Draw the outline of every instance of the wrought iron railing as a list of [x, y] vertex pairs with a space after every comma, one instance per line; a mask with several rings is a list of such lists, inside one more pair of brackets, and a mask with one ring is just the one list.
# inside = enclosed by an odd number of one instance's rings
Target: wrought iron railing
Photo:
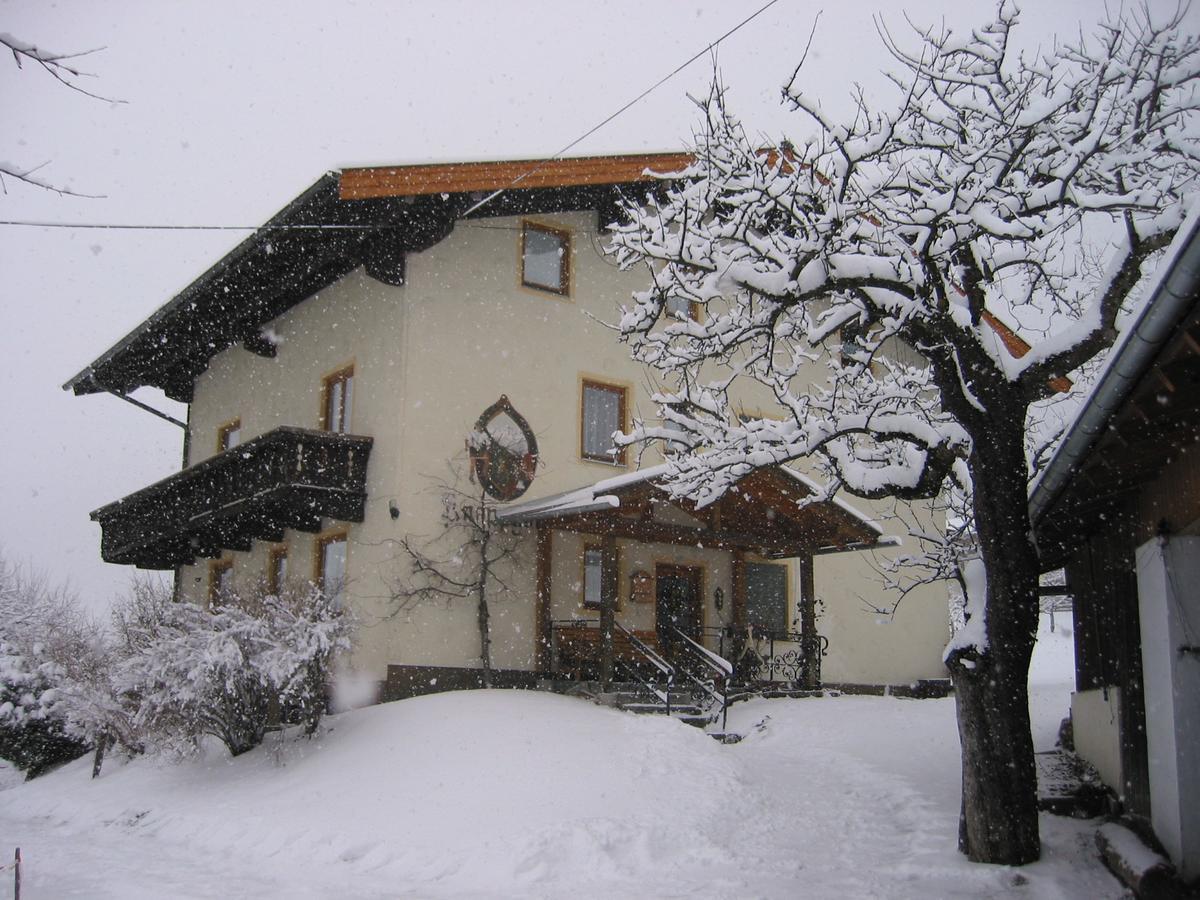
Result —
[[[794, 684], [804, 683], [810, 657], [807, 652], [803, 633], [748, 627], [740, 630], [729, 626], [702, 628], [700, 634], [704, 640], [715, 647], [718, 655], [731, 661], [734, 667], [734, 680], [746, 684], [783, 681]], [[813, 667], [819, 682], [819, 661], [827, 652], [829, 644], [828, 638], [819, 634], [815, 636], [817, 647]]]
[[[620, 623], [614, 622], [615, 633], [622, 636], [638, 657], [629, 665], [621, 665], [624, 674], [663, 704], [665, 713], [670, 716], [672, 709], [671, 699], [677, 675], [676, 668], [631, 631], [625, 628]], [[650, 672], [656, 673], [656, 677], [651, 677]]]
[[722, 656], [710, 650], [675, 626], [668, 626], [668, 631], [673, 639], [674, 661], [677, 672], [676, 681], [690, 690], [692, 699], [715, 720], [719, 715], [722, 729], [726, 728], [729, 699], [729, 685], [733, 672], [733, 665]]

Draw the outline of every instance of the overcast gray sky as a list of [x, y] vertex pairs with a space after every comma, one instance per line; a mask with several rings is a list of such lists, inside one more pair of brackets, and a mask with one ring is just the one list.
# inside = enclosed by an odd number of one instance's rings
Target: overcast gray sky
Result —
[[[84, 86], [123, 103], [100, 102], [65, 89], [41, 72], [0, 57], [0, 159], [19, 167], [47, 162], [40, 177], [104, 199], [62, 197], [10, 182], [0, 200], [0, 219], [82, 223], [258, 225], [330, 168], [350, 165], [549, 157], [767, 2], [490, 2], [116, 2], [0, 0], [0, 31], [56, 51], [104, 48], [78, 63], [93, 75]], [[125, 587], [133, 570], [99, 562], [99, 532], [87, 513], [179, 468], [182, 431], [112, 397], [71, 397], [59, 387], [243, 238], [247, 232], [133, 231], [34, 228], [0, 225], [0, 489], [0, 545], [8, 557], [33, 564], [101, 605]], [[916, 21], [964, 27], [984, 21], [995, 7], [989, 0], [883, 2], [781, 0], [721, 44], [717, 58], [734, 107], [749, 127], [769, 139], [804, 136], [801, 122], [782, 112], [776, 101], [820, 12], [804, 83], [838, 109], [853, 82], [881, 85], [876, 72], [887, 65], [871, 16], [880, 12], [898, 34], [906, 28], [901, 8]], [[685, 144], [696, 119], [686, 94], [703, 94], [713, 67], [706, 56], [571, 151], [571, 155], [678, 149]], [[1102, 5], [1094, 0], [1040, 0], [1023, 15], [1026, 47], [1091, 25]], [[1161, 0], [1155, 10], [1174, 9], [1174, 0]]]

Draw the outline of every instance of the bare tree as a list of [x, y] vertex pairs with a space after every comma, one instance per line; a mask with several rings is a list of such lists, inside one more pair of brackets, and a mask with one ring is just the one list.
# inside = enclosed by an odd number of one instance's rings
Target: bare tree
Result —
[[484, 686], [491, 687], [493, 683], [489, 599], [510, 589], [504, 575], [512, 569], [508, 563], [519, 556], [523, 543], [521, 536], [510, 527], [500, 525], [496, 520], [497, 502], [480, 486], [475, 491], [462, 490], [457, 481], [436, 486], [442, 502], [442, 531], [424, 539], [409, 534], [398, 542], [409, 567], [409, 574], [394, 585], [392, 592], [393, 614], [406, 610], [421, 601], [438, 600], [450, 602], [471, 601], [475, 603]]
[[[34, 68], [40, 68], [65, 87], [93, 99], [108, 102], [120, 102], [89, 91], [80, 85], [80, 81], [93, 75], [78, 68], [77, 63], [80, 59], [98, 51], [99, 48], [85, 51], [62, 53], [47, 51], [7, 34], [0, 34], [0, 44], [12, 54], [16, 66], [21, 70], [27, 62]], [[7, 193], [6, 176], [37, 188], [63, 195], [97, 199], [101, 196], [71, 190], [44, 180], [36, 174], [47, 164], [43, 163], [30, 167], [19, 167], [7, 162], [0, 162], [0, 189]]]
[[[962, 754], [960, 849], [973, 860], [1020, 865], [1039, 858], [1035, 771], [1027, 701], [1028, 670], [1038, 619], [1038, 563], [1027, 511], [1029, 409], [1064, 388], [1065, 378], [1113, 343], [1119, 309], [1185, 219], [1200, 164], [1193, 126], [1200, 97], [1200, 40], [1180, 32], [1178, 18], [1156, 24], [1144, 8], [1101, 25], [1093, 40], [1062, 43], [1035, 59], [1009, 50], [1017, 12], [1004, 3], [991, 23], [965, 34], [918, 29], [914, 49], [904, 49], [881, 22], [878, 31], [898, 70], [899, 101], [889, 108], [873, 108], [860, 91], [854, 117], [837, 123], [804, 91], [799, 67], [784, 91], [784, 103], [804, 119], [807, 141], [764, 150], [727, 111], [719, 86], [705, 103], [693, 161], [614, 229], [614, 252], [625, 267], [644, 262], [654, 282], [624, 312], [618, 327], [637, 358], [659, 369], [668, 387], [655, 399], [693, 451], [675, 459], [672, 490], [708, 504], [755, 467], [809, 458], [824, 471], [830, 488], [866, 498], [932, 499], [949, 486], [967, 498], [979, 558], [956, 566], [967, 588], [968, 621], [945, 653], [955, 686]], [[746, 379], [767, 387], [782, 418], [739, 418], [730, 403], [731, 390]], [[1086, 279], [1077, 251], [1096, 224], [1116, 234], [1103, 279]], [[1011, 327], [1034, 319], [1050, 325], [1032, 348]], [[703, 308], [695, 321], [665, 313], [689, 302]], [[628, 439], [666, 438], [661, 429], [641, 425]]]

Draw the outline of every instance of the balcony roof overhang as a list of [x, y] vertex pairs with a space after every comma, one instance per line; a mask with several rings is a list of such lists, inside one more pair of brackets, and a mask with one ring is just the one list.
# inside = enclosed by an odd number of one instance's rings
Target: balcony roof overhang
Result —
[[[669, 470], [669, 463], [595, 482], [582, 488], [508, 506], [496, 515], [502, 524], [529, 524], [575, 532], [622, 537], [641, 541], [753, 552], [773, 559], [896, 545], [899, 539], [884, 535], [881, 525], [841, 499], [813, 500], [820, 493], [818, 484], [784, 465], [758, 469], [743, 478], [718, 501], [699, 510], [691, 500], [671, 497], [662, 483]], [[656, 515], [656, 506], [673, 505], [696, 524], [682, 524]]]
[[[160, 388], [172, 399], [190, 403], [194, 380], [217, 354], [238, 343], [260, 355], [273, 356], [274, 348], [262, 329], [272, 320], [361, 265], [373, 277], [391, 284], [403, 284], [406, 253], [424, 250], [446, 237], [459, 219], [596, 208], [615, 219], [619, 188], [656, 182], [648, 171], [667, 173], [680, 170], [691, 160], [687, 154], [671, 153], [547, 160], [529, 160], [347, 169], [326, 174], [125, 337], [62, 386], [78, 395], [107, 392], [125, 395], [143, 386]], [[486, 193], [504, 189], [482, 209], [472, 209]]]
[[102, 558], [108, 563], [129, 564], [148, 569], [172, 569], [201, 557], [216, 557], [226, 550], [249, 550], [253, 540], [282, 541], [285, 528], [315, 533], [321, 530], [322, 519], [362, 522], [366, 503], [365, 479], [372, 438], [281, 426], [92, 512], [90, 517], [102, 526]]

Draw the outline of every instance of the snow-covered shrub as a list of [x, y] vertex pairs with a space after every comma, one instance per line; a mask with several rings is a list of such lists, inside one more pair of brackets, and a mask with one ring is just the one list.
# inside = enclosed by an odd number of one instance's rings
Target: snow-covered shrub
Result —
[[113, 681], [120, 695], [135, 699], [134, 723], [155, 746], [180, 752], [191, 752], [204, 734], [219, 738], [235, 756], [260, 744], [274, 717], [303, 721], [311, 733], [324, 711], [324, 686], [331, 655], [348, 647], [348, 619], [318, 589], [300, 588], [275, 594], [228, 595], [225, 603], [211, 610], [189, 603], [174, 603], [161, 592], [142, 589], [116, 615], [122, 650]]
[[0, 754], [33, 777], [60, 762], [76, 758], [86, 750], [85, 742], [72, 732], [56, 694], [66, 676], [60, 660], [72, 653], [82, 636], [84, 624], [67, 592], [49, 588], [44, 578], [28, 572], [0, 556]]

